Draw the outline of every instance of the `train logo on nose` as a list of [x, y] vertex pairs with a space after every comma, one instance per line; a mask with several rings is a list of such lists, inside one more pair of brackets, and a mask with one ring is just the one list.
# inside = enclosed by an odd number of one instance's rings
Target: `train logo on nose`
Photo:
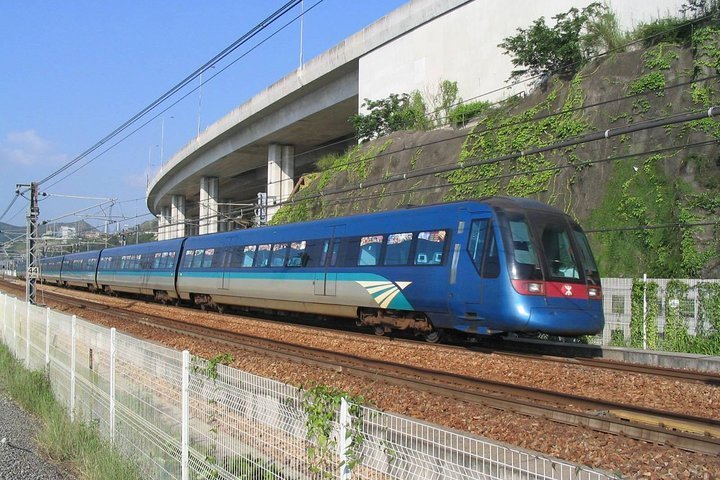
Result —
[[566, 296], [573, 296], [572, 285], [565, 284], [567, 285], [565, 285], [563, 285], [563, 294]]

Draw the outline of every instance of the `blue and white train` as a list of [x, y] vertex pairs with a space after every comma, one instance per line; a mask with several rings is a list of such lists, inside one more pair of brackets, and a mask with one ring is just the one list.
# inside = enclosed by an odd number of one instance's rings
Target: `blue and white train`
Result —
[[434, 342], [445, 329], [474, 334], [519, 333], [573, 336], [599, 333], [604, 325], [600, 277], [587, 238], [578, 224], [559, 210], [534, 200], [503, 197], [476, 200], [199, 236], [66, 255], [41, 259], [42, 281], [97, 290], [148, 295], [162, 301], [178, 301], [222, 310], [226, 305], [352, 318], [380, 334], [394, 330], [410, 330]]

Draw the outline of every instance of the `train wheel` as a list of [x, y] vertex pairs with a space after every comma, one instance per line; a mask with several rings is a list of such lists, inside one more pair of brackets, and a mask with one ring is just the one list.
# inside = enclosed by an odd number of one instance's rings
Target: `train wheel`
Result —
[[383, 336], [385, 333], [385, 329], [384, 327], [380, 325], [376, 325], [373, 330], [374, 334], [379, 336]]
[[440, 331], [436, 330], [433, 331], [424, 335], [425, 340], [429, 343], [438, 343], [441, 339], [442, 336]]

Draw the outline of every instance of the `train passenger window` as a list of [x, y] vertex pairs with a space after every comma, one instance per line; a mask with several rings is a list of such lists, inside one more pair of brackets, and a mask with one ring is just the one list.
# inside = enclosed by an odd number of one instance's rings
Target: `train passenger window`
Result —
[[326, 263], [330, 244], [330, 240], [324, 240], [322, 246], [322, 248], [320, 258], [319, 266], [324, 266]]
[[166, 268], [174, 268], [175, 266], [176, 252], [168, 252], [167, 251], [168, 255], [166, 263]]
[[212, 259], [211, 268], [222, 268], [227, 265], [226, 257], [230, 255], [230, 250], [223, 248], [217, 248], [214, 255]]
[[274, 244], [272, 250], [270, 265], [273, 267], [284, 267], [287, 254], [288, 243], [281, 243], [279, 244]]
[[307, 262], [307, 257], [305, 253], [306, 247], [306, 241], [302, 241], [298, 242], [291, 242], [289, 256], [287, 264], [288, 267], [300, 267], [304, 266]]
[[160, 252], [156, 252], [153, 256], [153, 264], [152, 268], [155, 269], [163, 268], [163, 260], [162, 253]]
[[190, 268], [191, 265], [194, 258], [194, 250], [186, 250], [184, 257], [183, 263], [183, 267], [186, 268]]
[[360, 266], [368, 266], [377, 265], [380, 257], [381, 248], [384, 238], [382, 235], [375, 235], [373, 236], [368, 236], [360, 238], [360, 251], [358, 256], [357, 265]]
[[215, 255], [215, 249], [209, 248], [211, 249], [205, 249], [203, 259], [201, 264], [201, 268], [209, 268], [211, 267], [213, 263], [213, 259]]
[[199, 268], [202, 266], [202, 262], [204, 250], [202, 249], [196, 249], [193, 258], [191, 266], [191, 268]]
[[438, 265], [442, 263], [443, 252], [445, 248], [446, 234], [446, 230], [440, 230], [436, 231], [427, 231], [418, 233], [414, 264], [416, 265]]
[[413, 238], [413, 233], [398, 233], [389, 235], [387, 239], [387, 245], [384, 262], [384, 265], [407, 265]]
[[257, 247], [253, 245], [251, 246], [245, 246], [243, 250], [243, 255], [241, 265], [243, 267], [252, 267], [253, 265]]
[[259, 245], [256, 253], [255, 258], [254, 267], [268, 267], [271, 253], [271, 244], [266, 244], [264, 245]]

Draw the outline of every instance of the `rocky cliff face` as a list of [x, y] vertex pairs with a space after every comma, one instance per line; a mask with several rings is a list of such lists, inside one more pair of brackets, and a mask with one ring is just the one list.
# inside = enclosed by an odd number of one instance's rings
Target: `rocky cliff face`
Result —
[[[593, 62], [572, 79], [549, 78], [525, 98], [514, 97], [498, 104], [467, 125], [420, 132], [398, 132], [353, 149], [341, 157], [326, 158], [319, 163], [319, 171], [304, 178], [305, 186], [276, 217], [276, 223], [391, 209], [410, 204], [417, 205], [496, 195], [533, 197], [555, 205], [577, 218], [589, 233], [604, 276], [648, 275], [675, 277], [720, 277], [719, 229], [720, 207], [720, 117], [670, 123], [720, 104], [720, 32], [707, 29], [696, 32], [692, 46], [661, 44], [648, 49], [618, 54]], [[639, 127], [639, 131], [623, 133], [627, 127]], [[599, 140], [583, 141], [596, 132]]]

